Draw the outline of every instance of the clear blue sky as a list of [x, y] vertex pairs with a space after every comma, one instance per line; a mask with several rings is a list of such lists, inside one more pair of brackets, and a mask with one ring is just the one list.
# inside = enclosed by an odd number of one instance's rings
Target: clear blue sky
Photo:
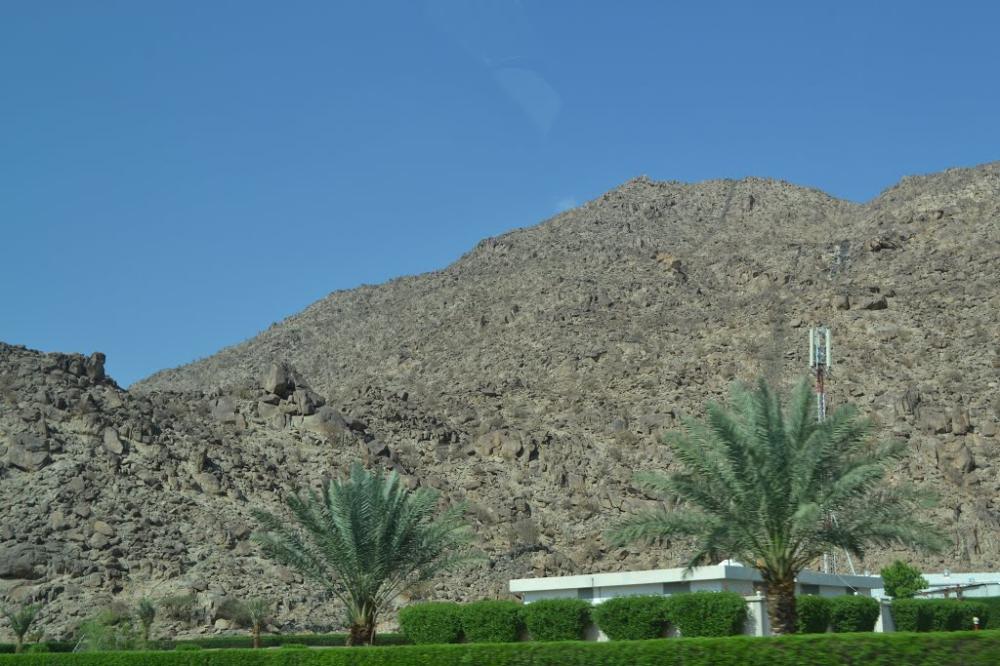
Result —
[[639, 174], [686, 181], [752, 175], [784, 178], [854, 200], [867, 200], [904, 175], [1000, 159], [1000, 3], [834, 2], [617, 2], [448, 0], [384, 2], [0, 1], [0, 340], [50, 351], [105, 351], [110, 371], [124, 386], [160, 368], [181, 364], [242, 340], [335, 290], [446, 266], [483, 237], [533, 224]]

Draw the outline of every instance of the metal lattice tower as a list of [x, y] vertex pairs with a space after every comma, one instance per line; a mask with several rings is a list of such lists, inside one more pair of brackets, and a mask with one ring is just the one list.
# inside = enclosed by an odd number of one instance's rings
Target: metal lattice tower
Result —
[[817, 398], [817, 418], [819, 422], [824, 421], [826, 416], [826, 403], [825, 380], [830, 373], [831, 359], [830, 342], [831, 338], [830, 331], [827, 327], [820, 326], [809, 330], [809, 340], [810, 350], [809, 355], [810, 367], [815, 373], [816, 382], [815, 387]]

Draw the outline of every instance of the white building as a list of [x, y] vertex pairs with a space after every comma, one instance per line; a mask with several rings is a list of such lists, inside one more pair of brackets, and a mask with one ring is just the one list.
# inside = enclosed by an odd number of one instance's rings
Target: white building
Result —
[[[665, 595], [701, 591], [730, 591], [742, 594], [748, 603], [749, 615], [745, 629], [746, 634], [761, 636], [770, 634], [765, 604], [763, 580], [758, 570], [729, 562], [716, 565], [696, 567], [689, 571], [684, 568], [520, 579], [510, 580], [509, 587], [511, 592], [520, 596], [525, 604], [544, 599], [569, 598], [583, 599], [597, 605], [614, 597], [645, 595]], [[832, 596], [853, 594], [872, 596], [872, 590], [884, 587], [880, 576], [829, 574], [803, 570], [797, 579], [796, 593]], [[892, 631], [892, 624], [887, 605], [883, 605], [882, 614], [876, 626], [876, 631]], [[606, 640], [602, 633], [592, 627], [588, 634], [590, 639]]]
[[[918, 594], [918, 598], [953, 598], [996, 597], [1000, 596], [1000, 573], [996, 572], [956, 573], [947, 571], [940, 573], [924, 573], [923, 577], [928, 581], [928, 588]], [[884, 590], [878, 589], [873, 591], [874, 596], [885, 596]]]
[[[521, 579], [510, 580], [509, 587], [511, 592], [520, 595], [524, 603], [550, 598], [576, 598], [588, 600], [596, 604], [615, 597], [641, 595], [663, 595], [699, 591], [733, 591], [745, 596], [754, 596], [764, 592], [763, 579], [757, 570], [734, 563], [724, 563], [717, 565], [696, 567], [689, 572], [682, 568]], [[884, 587], [880, 576], [828, 574], [804, 570], [797, 579], [797, 593], [830, 596], [849, 594], [871, 595], [872, 590]]]

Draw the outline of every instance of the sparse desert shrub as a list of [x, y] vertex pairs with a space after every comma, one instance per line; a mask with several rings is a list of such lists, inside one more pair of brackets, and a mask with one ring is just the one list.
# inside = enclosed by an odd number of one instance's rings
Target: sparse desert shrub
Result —
[[194, 612], [197, 601], [196, 596], [191, 594], [169, 596], [160, 600], [159, 606], [165, 616], [171, 619], [182, 622], [189, 623], [193, 620]]

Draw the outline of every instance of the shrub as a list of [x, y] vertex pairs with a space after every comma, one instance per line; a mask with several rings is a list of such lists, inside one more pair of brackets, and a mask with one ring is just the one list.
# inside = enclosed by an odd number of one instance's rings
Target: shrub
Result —
[[658, 638], [664, 636], [669, 617], [669, 598], [661, 596], [633, 596], [612, 598], [594, 607], [591, 612], [594, 622], [611, 640], [638, 640]]
[[458, 642], [462, 633], [462, 611], [458, 604], [451, 602], [429, 602], [410, 605], [400, 610], [399, 615], [399, 621], [402, 632], [411, 642], [418, 644], [441, 644]]
[[135, 650], [142, 646], [141, 631], [135, 625], [129, 615], [124, 613], [118, 608], [112, 607], [82, 622], [77, 629], [76, 636], [76, 642], [81, 651]]
[[856, 595], [844, 595], [829, 598], [831, 611], [830, 624], [833, 631], [837, 633], [852, 632], [872, 632], [880, 613], [879, 602], [869, 597]]
[[48, 653], [52, 651], [48, 643], [40, 642], [29, 645], [24, 650], [29, 653]]
[[797, 597], [797, 632], [806, 634], [825, 633], [829, 629], [831, 618], [831, 604], [829, 599], [814, 595], [804, 595]]
[[174, 650], [181, 651], [193, 651], [200, 650], [203, 648], [201, 646], [196, 644], [190, 643], [179, 643], [174, 646]]
[[919, 631], [930, 631], [934, 622], [932, 607], [934, 600], [926, 599], [912, 599], [903, 598], [893, 600], [891, 610], [896, 631], [914, 632]]
[[281, 649], [309, 649], [309, 646], [299, 643], [285, 643], [280, 646]]
[[898, 599], [893, 602], [892, 607], [893, 620], [898, 631], [951, 631], [968, 630], [973, 628], [973, 618], [978, 617], [980, 621], [980, 628], [989, 627], [989, 606], [985, 603], [975, 600], [939, 599]]
[[461, 607], [462, 630], [467, 641], [476, 643], [483, 642], [513, 642], [518, 640], [524, 627], [521, 612], [522, 606], [514, 601], [496, 600], [485, 600], [467, 604]]
[[533, 639], [541, 641], [582, 640], [587, 626], [590, 621], [591, 604], [587, 601], [569, 598], [570, 599], [553, 599], [541, 600], [525, 605], [522, 612], [527, 629]]
[[191, 594], [185, 595], [177, 595], [164, 598], [160, 600], [159, 606], [165, 616], [174, 620], [189, 623], [193, 620], [195, 606], [197, 601], [195, 595]]
[[742, 634], [746, 620], [748, 611], [746, 603], [742, 596], [734, 592], [718, 592], [704, 591], [691, 593], [678, 594], [667, 598], [668, 619], [679, 629], [682, 636], [689, 637], [729, 636]]
[[915, 593], [928, 587], [928, 582], [922, 575], [920, 570], [900, 560], [897, 560], [880, 571], [886, 593], [893, 598], [912, 598]]

